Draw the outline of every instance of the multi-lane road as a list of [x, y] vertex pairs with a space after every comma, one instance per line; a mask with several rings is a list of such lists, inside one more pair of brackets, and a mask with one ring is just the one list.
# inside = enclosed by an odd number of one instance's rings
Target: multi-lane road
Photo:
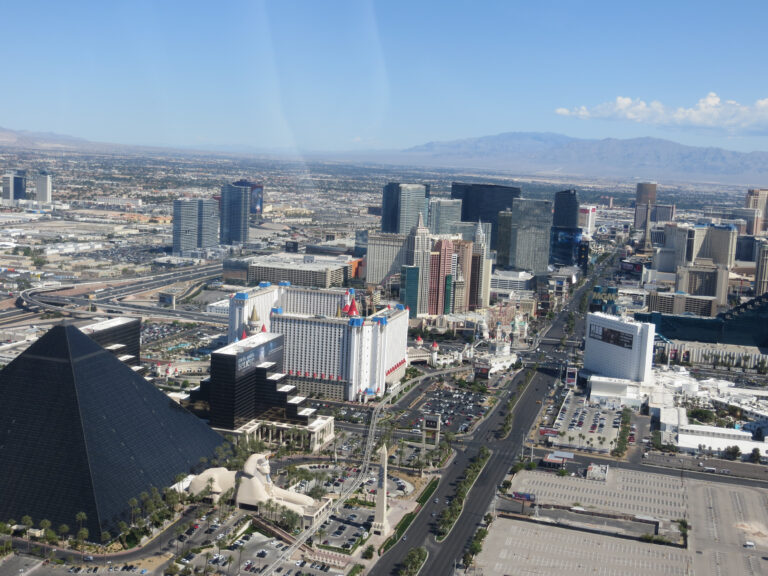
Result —
[[[396, 574], [410, 549], [417, 546], [425, 546], [430, 555], [422, 569], [423, 574], [451, 574], [460, 561], [483, 517], [492, 507], [498, 487], [521, 453], [528, 432], [534, 424], [541, 402], [557, 377], [538, 371], [529, 385], [520, 396], [514, 408], [512, 431], [506, 439], [497, 438], [496, 432], [503, 426], [506, 401], [510, 394], [517, 389], [524, 377], [524, 370], [505, 388], [495, 410], [479, 425], [474, 433], [461, 444], [457, 444], [456, 457], [444, 472], [434, 496], [439, 503], [430, 502], [422, 510], [406, 532], [405, 537], [379, 560], [370, 573], [373, 576], [390, 576]], [[575, 311], [588, 284], [575, 291], [566, 307], [554, 318], [550, 326], [539, 335], [539, 349], [528, 354], [533, 362], [541, 357], [555, 364], [564, 364], [568, 358], [568, 352], [557, 349], [561, 337], [565, 335], [568, 314], [574, 313], [574, 337], [580, 339], [584, 329], [584, 318]], [[462, 513], [448, 536], [441, 542], [436, 542], [437, 519], [447, 499], [452, 498], [468, 464], [478, 453], [481, 445], [491, 449], [491, 456], [465, 501]], [[602, 268], [597, 271], [598, 276], [603, 272]]]

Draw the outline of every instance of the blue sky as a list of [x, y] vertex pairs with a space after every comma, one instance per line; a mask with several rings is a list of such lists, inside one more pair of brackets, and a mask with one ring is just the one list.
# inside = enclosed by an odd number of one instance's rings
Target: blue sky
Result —
[[4, 6], [0, 58], [5, 82], [0, 94], [0, 127], [55, 132], [96, 140], [134, 144], [206, 147], [243, 145], [257, 149], [352, 150], [402, 148], [427, 142], [518, 131], [548, 131], [586, 138], [656, 136], [694, 145], [708, 145], [740, 150], [768, 150], [768, 79], [765, 42], [768, 2], [589, 2], [333, 1], [216, 2], [132, 1], [117, 2], [14, 2]]

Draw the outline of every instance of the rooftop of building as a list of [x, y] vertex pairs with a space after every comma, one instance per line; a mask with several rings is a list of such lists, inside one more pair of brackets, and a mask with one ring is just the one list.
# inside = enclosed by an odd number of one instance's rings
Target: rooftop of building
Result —
[[[225, 355], [237, 355], [267, 343], [282, 336], [278, 334], [262, 332], [225, 346], [213, 352], [214, 354]], [[271, 363], [261, 363], [264, 364], [273, 364]]]
[[80, 327], [80, 330], [86, 334], [90, 334], [119, 326], [138, 321], [136, 318], [124, 316], [120, 316], [114, 318], [103, 320]]
[[514, 270], [500, 270], [498, 269], [493, 272], [493, 277], [511, 280], [516, 280], [525, 281], [534, 278], [534, 275], [530, 272], [526, 271]]

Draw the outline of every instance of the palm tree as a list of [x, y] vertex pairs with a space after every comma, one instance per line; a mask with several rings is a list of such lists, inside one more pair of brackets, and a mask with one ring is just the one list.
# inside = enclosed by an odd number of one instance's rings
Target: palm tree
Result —
[[127, 535], [129, 530], [129, 526], [123, 521], [118, 522], [118, 529], [120, 532], [119, 537], [124, 547], [127, 547]]
[[76, 514], [75, 518], [78, 523], [78, 528], [80, 531], [83, 527], [83, 523], [87, 520], [87, 516], [85, 512], [81, 511]]
[[77, 533], [77, 542], [80, 548], [81, 552], [81, 562], [82, 560], [82, 556], [84, 551], [84, 547], [85, 541], [89, 536], [89, 532], [87, 528], [80, 528]]
[[33, 523], [32, 519], [29, 515], [25, 515], [21, 517], [21, 522], [25, 527], [25, 536], [26, 536], [28, 552], [29, 552], [30, 543], [29, 530], [33, 527]]
[[136, 522], [136, 515], [138, 504], [137, 498], [132, 498], [127, 502], [131, 512], [131, 526], [134, 526]]
[[51, 521], [47, 519], [42, 519], [39, 523], [40, 529], [42, 529], [44, 534], [44, 539], [45, 537], [46, 541], [50, 540], [49, 533], [49, 531], [51, 527]]
[[65, 539], [66, 535], [68, 534], [70, 529], [68, 525], [66, 524], [61, 524], [58, 529], [58, 533], [59, 533], [62, 540]]
[[572, 443], [575, 438], [573, 435], [569, 435], [568, 437], [569, 445], [572, 445]]

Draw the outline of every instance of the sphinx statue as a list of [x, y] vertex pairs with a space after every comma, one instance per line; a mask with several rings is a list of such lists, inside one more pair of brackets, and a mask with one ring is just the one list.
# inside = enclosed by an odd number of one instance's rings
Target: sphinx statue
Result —
[[243, 473], [240, 477], [240, 485], [237, 492], [237, 505], [243, 504], [247, 506], [256, 506], [268, 500], [285, 507], [303, 516], [308, 508], [315, 507], [319, 504], [311, 497], [275, 486], [271, 479], [269, 462], [265, 454], [252, 454], [245, 463]]
[[237, 505], [252, 508], [268, 501], [284, 506], [302, 516], [311, 508], [315, 508], [320, 504], [311, 497], [278, 487], [272, 482], [269, 461], [266, 454], [253, 454], [246, 461], [242, 472], [229, 471], [225, 468], [209, 468], [194, 478], [191, 482], [188, 489], [191, 494], [198, 495], [208, 490], [213, 502], [217, 502], [221, 494], [235, 487], [235, 498]]

